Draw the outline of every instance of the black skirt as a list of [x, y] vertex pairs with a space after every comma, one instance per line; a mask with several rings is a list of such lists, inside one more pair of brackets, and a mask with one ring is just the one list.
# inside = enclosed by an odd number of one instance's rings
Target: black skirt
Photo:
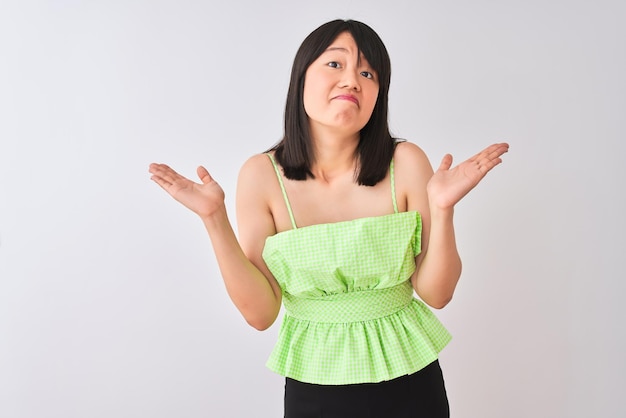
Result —
[[285, 385], [285, 418], [448, 418], [450, 414], [444, 382], [439, 362], [435, 361], [423, 369], [415, 373], [385, 382], [344, 385], [320, 385], [300, 382], [287, 377]]

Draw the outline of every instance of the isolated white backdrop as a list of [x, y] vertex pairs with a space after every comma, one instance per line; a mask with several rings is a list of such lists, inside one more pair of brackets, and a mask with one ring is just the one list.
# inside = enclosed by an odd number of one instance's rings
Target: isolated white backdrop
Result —
[[313, 1], [33, 1], [0, 1], [0, 416], [4, 418], [203, 417], [282, 417], [282, 379], [265, 370], [264, 363], [274, 343], [279, 323], [263, 334], [248, 327], [227, 298], [202, 224], [148, 180], [148, 163], [164, 161], [192, 177], [198, 164], [205, 164], [227, 192], [227, 204], [233, 214], [236, 174], [245, 159], [270, 147], [281, 135], [283, 109], [292, 57], [303, 38], [320, 23], [336, 18], [353, 18], [370, 24], [386, 42], [392, 58], [391, 125], [394, 133], [421, 145], [436, 166], [444, 152], [463, 160], [490, 142], [506, 140], [512, 145], [504, 163], [458, 206], [456, 220], [464, 273], [453, 302], [437, 314], [455, 336], [441, 357], [454, 418], [624, 417], [626, 335], [623, 320], [625, 222], [623, 157], [625, 153], [626, 75], [626, 8], [621, 1]]

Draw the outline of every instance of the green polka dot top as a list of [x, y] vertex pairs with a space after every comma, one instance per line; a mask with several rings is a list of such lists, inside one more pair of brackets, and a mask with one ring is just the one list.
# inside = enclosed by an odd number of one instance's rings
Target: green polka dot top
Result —
[[332, 385], [379, 382], [415, 372], [437, 359], [438, 354], [452, 337], [425, 304], [414, 297], [409, 278], [415, 269], [415, 258], [421, 251], [421, 218], [418, 212], [397, 212], [392, 160], [390, 167], [391, 187], [395, 214], [297, 228], [279, 168], [271, 155], [267, 154], [272, 160], [291, 220], [293, 229], [267, 237], [263, 252], [264, 261], [282, 288], [285, 311], [277, 342], [267, 362], [268, 369], [301, 382]]

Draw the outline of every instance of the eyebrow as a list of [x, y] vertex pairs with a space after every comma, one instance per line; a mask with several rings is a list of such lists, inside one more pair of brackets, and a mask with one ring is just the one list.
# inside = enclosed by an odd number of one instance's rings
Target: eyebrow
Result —
[[326, 49], [327, 53], [329, 51], [339, 51], [343, 52], [348, 53], [348, 50], [346, 48], [340, 47], [330, 47]]
[[[329, 47], [323, 52], [339, 51], [345, 53], [349, 53], [348, 49], [343, 47], [331, 47], [333, 46]], [[364, 55], [360, 49], [358, 49], [359, 54], [357, 63], [360, 65], [362, 61], [362, 58], [365, 58]]]

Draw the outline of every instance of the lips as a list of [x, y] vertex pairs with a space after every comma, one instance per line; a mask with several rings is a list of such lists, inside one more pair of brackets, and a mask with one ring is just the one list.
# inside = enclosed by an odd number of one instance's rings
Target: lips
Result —
[[346, 100], [352, 102], [357, 105], [359, 105], [359, 101], [358, 100], [355, 96], [349, 95], [338, 95], [340, 96], [336, 96], [334, 99], [342, 100]]

